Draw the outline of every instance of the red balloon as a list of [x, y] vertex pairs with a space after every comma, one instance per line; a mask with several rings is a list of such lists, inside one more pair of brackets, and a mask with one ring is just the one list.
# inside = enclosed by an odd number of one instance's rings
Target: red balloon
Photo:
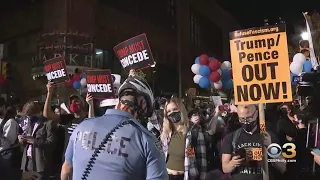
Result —
[[233, 77], [232, 68], [230, 71], [230, 78], [233, 79]]
[[216, 71], [213, 72], [212, 71], [209, 77], [210, 81], [215, 82], [216, 82], [220, 81], [221, 77], [220, 73], [219, 73]]
[[0, 85], [4, 84], [6, 80], [5, 79], [3, 75], [0, 75]]
[[203, 54], [199, 57], [199, 61], [200, 65], [208, 65], [210, 61], [209, 62], [209, 58], [208, 55], [204, 54]]
[[73, 81], [80, 81], [81, 79], [81, 78], [80, 74], [74, 74], [73, 77]]
[[221, 64], [218, 60], [213, 60], [209, 62], [209, 65], [208, 65], [211, 70], [212, 71], [216, 71], [220, 68]]

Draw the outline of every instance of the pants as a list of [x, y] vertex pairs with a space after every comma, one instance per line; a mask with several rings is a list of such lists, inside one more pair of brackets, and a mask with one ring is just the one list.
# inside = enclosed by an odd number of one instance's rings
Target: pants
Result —
[[[38, 176], [36, 180], [49, 180], [49, 176], [44, 172], [37, 172], [38, 174]], [[34, 171], [33, 168], [33, 162], [31, 158], [28, 158], [27, 163], [27, 171]]]
[[184, 179], [184, 175], [169, 175], [169, 180], [183, 180]]

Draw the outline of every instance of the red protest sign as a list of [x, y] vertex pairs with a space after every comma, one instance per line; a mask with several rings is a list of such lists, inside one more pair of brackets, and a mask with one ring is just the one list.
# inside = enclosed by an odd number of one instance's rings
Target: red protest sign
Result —
[[43, 62], [44, 66], [44, 70], [46, 74], [47, 79], [55, 84], [64, 83], [69, 80], [69, 76], [67, 70], [64, 57], [58, 57], [56, 58], [50, 59]]
[[112, 75], [110, 70], [86, 70], [85, 73], [86, 73], [87, 89], [88, 93], [90, 93], [94, 98], [99, 99], [105, 99], [114, 98], [115, 96], [115, 92], [114, 92]]
[[143, 69], [149, 67], [154, 64], [154, 59], [147, 39], [146, 34], [142, 34], [127, 40], [121, 43], [114, 47], [114, 51], [123, 68], [127, 71], [131, 70], [132, 69]]

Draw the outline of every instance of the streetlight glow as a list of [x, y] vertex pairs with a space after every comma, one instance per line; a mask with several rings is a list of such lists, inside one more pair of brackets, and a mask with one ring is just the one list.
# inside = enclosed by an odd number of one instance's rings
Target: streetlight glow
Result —
[[301, 36], [303, 40], [308, 40], [309, 38], [309, 33], [307, 32], [303, 32], [302, 31]]

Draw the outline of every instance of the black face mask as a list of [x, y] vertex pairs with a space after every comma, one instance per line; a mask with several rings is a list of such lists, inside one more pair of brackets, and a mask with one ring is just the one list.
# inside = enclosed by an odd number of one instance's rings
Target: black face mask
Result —
[[176, 112], [174, 112], [169, 115], [168, 114], [168, 118], [167, 116], [168, 120], [172, 122], [173, 123], [177, 123], [181, 121], [181, 118], [180, 111]]
[[254, 129], [257, 124], [257, 121], [251, 121], [253, 122], [242, 123], [242, 127], [245, 131], [250, 132]]

